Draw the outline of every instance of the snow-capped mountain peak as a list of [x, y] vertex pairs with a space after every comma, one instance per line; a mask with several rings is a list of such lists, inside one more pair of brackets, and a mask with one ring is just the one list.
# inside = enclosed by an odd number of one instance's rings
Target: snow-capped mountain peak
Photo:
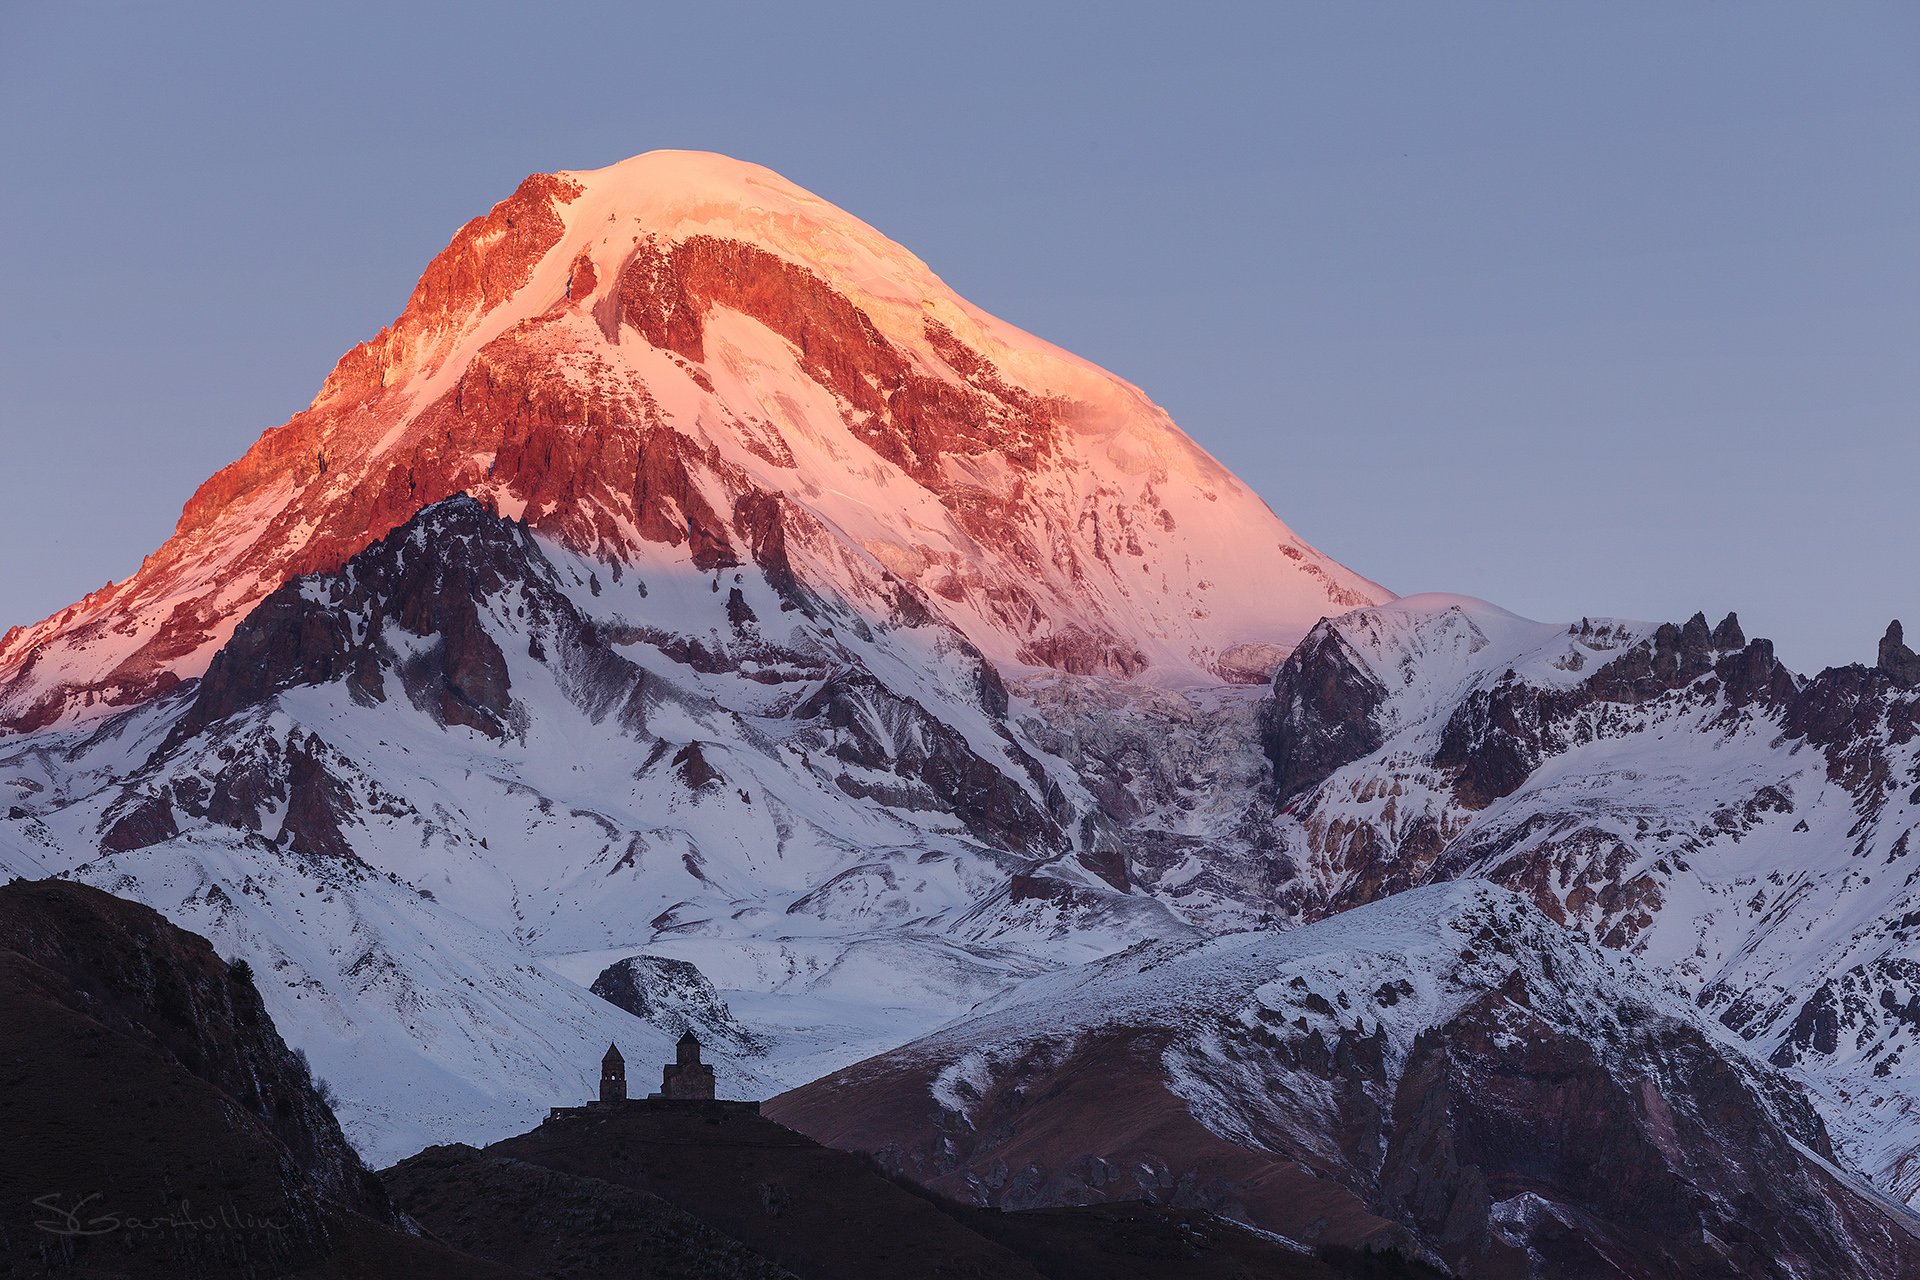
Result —
[[265, 436], [189, 500], [173, 537], [130, 578], [0, 642], [0, 726], [23, 731], [141, 701], [201, 672], [242, 615], [289, 577], [330, 569], [428, 504], [464, 491], [575, 551], [613, 564], [677, 563], [701, 573], [749, 559], [771, 537], [784, 543], [790, 571], [819, 591], [858, 596], [875, 580], [899, 584], [1001, 665], [1104, 673], [1166, 685], [1261, 677], [1318, 618], [1390, 596], [1299, 540], [1257, 497], [1175, 427], [1137, 388], [965, 303], [910, 253], [844, 212], [764, 169], [707, 153], [654, 152], [594, 172], [535, 175], [436, 256], [396, 322], [343, 357], [308, 410]]

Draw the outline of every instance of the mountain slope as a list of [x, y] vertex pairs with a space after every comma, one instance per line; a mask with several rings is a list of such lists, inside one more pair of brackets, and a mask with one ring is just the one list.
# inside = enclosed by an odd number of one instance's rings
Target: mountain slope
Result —
[[1470, 1276], [1893, 1276], [1920, 1265], [1920, 1245], [1907, 1222], [1835, 1174], [1821, 1122], [1785, 1081], [1701, 1032], [1688, 1008], [1514, 895], [1483, 884], [1425, 887], [1285, 933], [1258, 931], [1191, 945], [1143, 944], [1085, 969], [1034, 980], [934, 1034], [775, 1099], [768, 1113], [825, 1141], [863, 1151], [949, 1195], [1010, 1207], [1137, 1198], [1213, 1208], [1300, 1240], [1348, 1245], [1399, 1242]]
[[[876, 579], [903, 584], [996, 661], [1182, 682], [1259, 676], [1320, 616], [1388, 595], [1305, 545], [1133, 387], [969, 306], [899, 245], [766, 170], [704, 153], [654, 152], [593, 173], [539, 175], [462, 231], [431, 265], [396, 323], [343, 358], [309, 409], [266, 436], [189, 500], [174, 535], [130, 577], [0, 641], [0, 728], [33, 729], [143, 701], [201, 673], [237, 622], [285, 580], [343, 562], [429, 503], [466, 491], [586, 556], [706, 574], [751, 560], [858, 600]], [[1256, 596], [1229, 585], [1251, 570], [1269, 585]]]
[[[583, 1091], [607, 1039], [636, 1039], [659, 1062], [681, 1025], [645, 1027], [582, 990], [609, 961], [652, 949], [695, 964], [746, 998], [755, 1058], [722, 1064], [728, 1088], [749, 1098], [767, 1092], [761, 1073], [796, 1084], [822, 1054], [835, 1066], [942, 1021], [1015, 979], [1108, 949], [1135, 935], [1192, 932], [1161, 904], [1105, 885], [1080, 849], [1073, 779], [1037, 757], [1007, 725], [998, 675], [960, 635], [915, 609], [867, 620], [822, 598], [788, 611], [765, 572], [744, 567], [726, 575], [726, 594], [628, 570], [619, 579], [464, 498], [433, 506], [333, 574], [305, 578], [276, 591], [239, 627], [200, 681], [96, 728], [33, 734], [0, 761], [41, 796], [35, 812], [6, 824], [37, 852], [21, 869], [63, 872], [155, 904], [255, 962], [281, 1023], [299, 1029], [343, 1092], [348, 1126], [370, 1153], [397, 1158], [428, 1141], [508, 1133]], [[1083, 897], [1079, 907], [1001, 919], [992, 902], [1012, 876], [1044, 868]]]
[[1262, 722], [1277, 803], [1274, 832], [1301, 869], [1295, 896], [1306, 915], [1322, 915], [1434, 880], [1481, 876], [1525, 893], [1550, 915], [1636, 957], [1758, 1050], [1816, 1087], [1845, 1150], [1902, 1197], [1920, 1192], [1919, 1082], [1911, 1052], [1920, 903], [1906, 862], [1920, 818], [1920, 684], [1896, 623], [1871, 666], [1837, 667], [1805, 680], [1781, 667], [1766, 640], [1747, 640], [1733, 616], [1712, 627], [1699, 616], [1680, 626], [1585, 620], [1570, 627], [1532, 623], [1477, 601], [1419, 596], [1321, 623], [1278, 673]]
[[793, 1275], [658, 1197], [594, 1178], [577, 1177], [465, 1147], [438, 1146], [427, 1149], [381, 1173], [390, 1191], [414, 1221], [469, 1253], [548, 1280], [621, 1280], [638, 1274], [652, 1280], [793, 1280]]

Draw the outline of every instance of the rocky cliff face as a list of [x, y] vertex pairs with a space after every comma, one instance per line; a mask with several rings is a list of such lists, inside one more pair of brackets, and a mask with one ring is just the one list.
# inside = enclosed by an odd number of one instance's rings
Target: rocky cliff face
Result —
[[[716, 625], [704, 635], [644, 624], [626, 614], [591, 611], [602, 591], [595, 566], [548, 553], [523, 524], [495, 516], [464, 496], [435, 506], [351, 560], [341, 573], [297, 580], [276, 591], [237, 628], [157, 747], [101, 821], [101, 849], [113, 853], [169, 837], [193, 820], [262, 831], [277, 817], [276, 843], [303, 852], [353, 857], [342, 828], [387, 804], [387, 818], [408, 816], [398, 797], [381, 798], [369, 772], [313, 732], [258, 736], [263, 716], [300, 689], [331, 690], [348, 706], [379, 712], [395, 700], [440, 729], [462, 729], [500, 742], [537, 737], [533, 722], [551, 699], [636, 752], [652, 751], [640, 772], [655, 770], [668, 743], [675, 751], [663, 772], [694, 798], [726, 794], [720, 743], [658, 738], [651, 724], [712, 700], [700, 681], [744, 684], [820, 753], [819, 778], [845, 796], [879, 798], [893, 808], [946, 815], [980, 840], [1034, 856], [1065, 849], [1066, 799], [1042, 767], [994, 717], [1006, 704], [993, 669], [959, 635], [938, 626], [904, 589], [883, 627], [901, 631], [922, 664], [941, 652], [951, 655], [942, 699], [925, 706], [911, 685], [897, 690], [868, 669], [887, 646], [860, 615], [819, 603], [784, 618], [776, 578], [735, 573], [723, 604], [715, 580], [706, 603]], [[647, 582], [630, 576], [619, 591], [627, 604], [648, 599]], [[983, 757], [966, 728], [989, 726], [994, 746]], [[629, 656], [651, 650], [666, 661], [652, 673]], [[677, 667], [695, 679], [689, 686], [666, 674]], [[852, 630], [844, 641], [833, 634], [836, 619]], [[183, 777], [188, 758], [205, 764]]]
[[1338, 629], [1323, 624], [1316, 628], [1273, 676], [1272, 698], [1262, 713], [1263, 744], [1273, 768], [1273, 784], [1277, 796], [1284, 801], [1318, 784], [1337, 767], [1373, 752], [1380, 744], [1382, 733], [1376, 718], [1387, 693], [1349, 650]]

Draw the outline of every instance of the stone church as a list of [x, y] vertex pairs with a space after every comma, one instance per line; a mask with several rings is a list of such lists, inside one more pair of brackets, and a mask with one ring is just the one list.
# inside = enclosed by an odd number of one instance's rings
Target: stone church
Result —
[[[660, 1090], [642, 1099], [629, 1098], [624, 1057], [615, 1045], [610, 1044], [601, 1062], [598, 1101], [583, 1107], [555, 1107], [550, 1109], [550, 1118], [607, 1108], [678, 1102], [716, 1103], [715, 1068], [701, 1060], [701, 1044], [690, 1029], [682, 1035], [676, 1045], [675, 1061], [664, 1065]], [[721, 1107], [758, 1109], [758, 1102], [718, 1102]]]
[[701, 1061], [699, 1040], [689, 1029], [680, 1038], [676, 1047], [676, 1062], [664, 1066], [662, 1084], [658, 1097], [669, 1100], [715, 1100], [715, 1080], [713, 1067]]

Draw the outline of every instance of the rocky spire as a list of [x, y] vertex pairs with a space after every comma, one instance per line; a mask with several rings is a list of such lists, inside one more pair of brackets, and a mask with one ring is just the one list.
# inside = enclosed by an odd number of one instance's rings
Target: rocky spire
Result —
[[1920, 656], [1905, 644], [1902, 625], [1898, 619], [1891, 621], [1878, 647], [1877, 667], [1888, 675], [1896, 687], [1903, 689], [1920, 688]]
[[1746, 645], [1746, 639], [1736, 613], [1730, 611], [1712, 632], [1712, 642], [1715, 650], [1723, 652], [1744, 649]]

